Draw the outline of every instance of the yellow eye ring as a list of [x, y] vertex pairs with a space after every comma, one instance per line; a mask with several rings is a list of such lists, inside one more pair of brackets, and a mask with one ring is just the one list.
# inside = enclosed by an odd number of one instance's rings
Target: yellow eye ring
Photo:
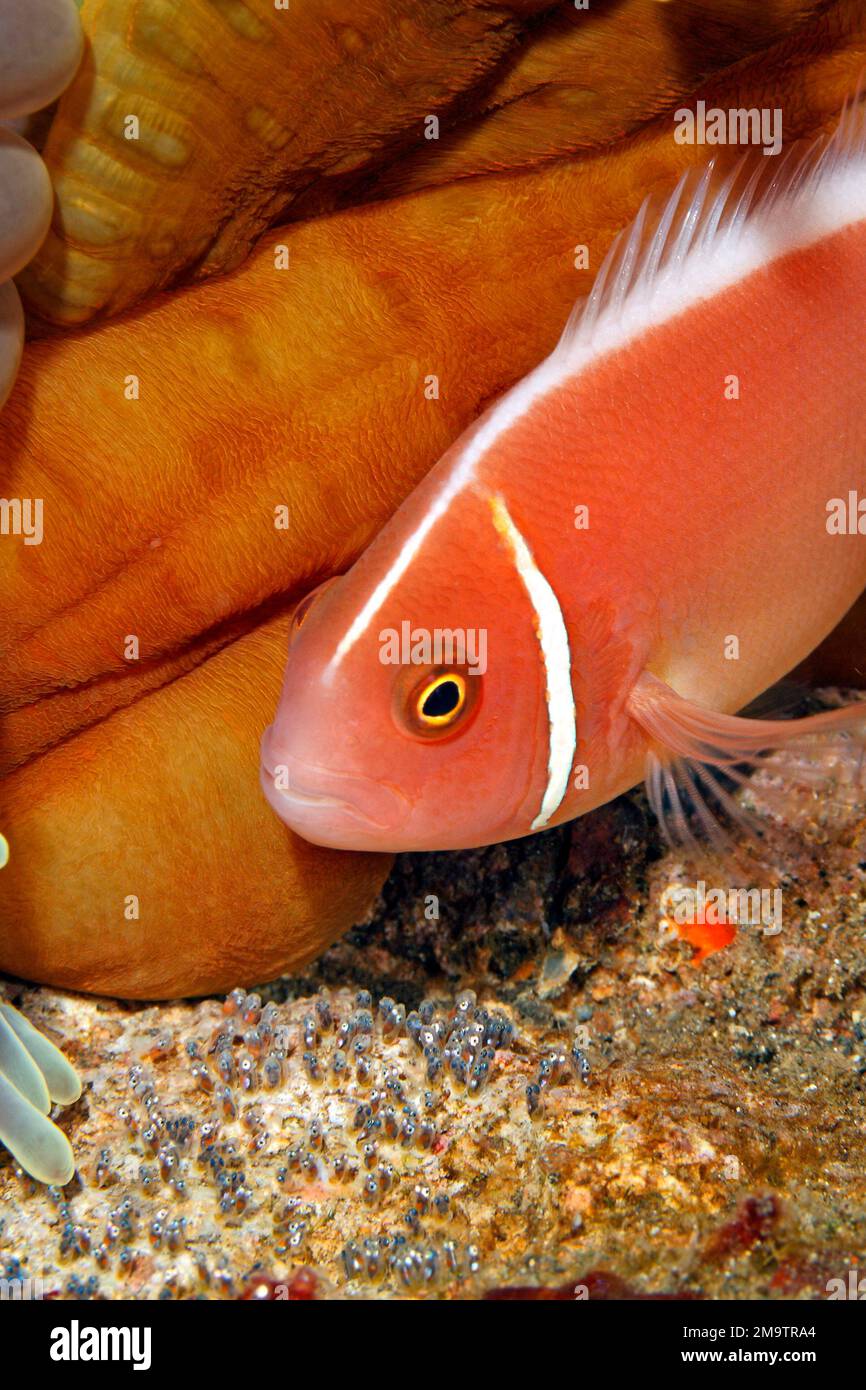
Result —
[[429, 668], [422, 673], [408, 664], [400, 672], [395, 682], [392, 697], [392, 715], [398, 728], [410, 737], [423, 740], [444, 741], [464, 733], [476, 717], [483, 698], [483, 678], [467, 671], [442, 666]]
[[466, 704], [467, 692], [466, 680], [463, 675], [457, 672], [448, 672], [434, 677], [423, 685], [415, 697], [415, 714], [422, 726], [432, 729], [444, 728], [453, 723], [459, 716]]

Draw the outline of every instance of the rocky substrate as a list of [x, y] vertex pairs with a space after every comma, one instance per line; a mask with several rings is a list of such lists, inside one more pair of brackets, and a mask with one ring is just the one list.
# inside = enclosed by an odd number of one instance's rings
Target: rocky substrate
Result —
[[[8, 1276], [25, 1274], [59, 1297], [551, 1297], [826, 1297], [827, 1283], [866, 1263], [866, 817], [848, 776], [845, 794], [802, 793], [785, 818], [797, 837], [767, 816], [765, 843], [732, 859], [706, 855], [691, 863], [664, 849], [641, 794], [634, 794], [573, 824], [514, 844], [460, 854], [401, 858], [371, 921], [336, 944], [307, 975], [217, 1000], [150, 1006], [106, 1002], [21, 987], [20, 1006], [64, 1044], [87, 1080], [82, 1100], [59, 1118], [75, 1147], [79, 1173], [64, 1191], [40, 1189], [0, 1156], [0, 1263]], [[782, 889], [782, 930], [739, 924], [729, 941], [697, 964], [701, 933], [675, 927], [663, 910], [673, 888], [701, 880], [712, 886]]]

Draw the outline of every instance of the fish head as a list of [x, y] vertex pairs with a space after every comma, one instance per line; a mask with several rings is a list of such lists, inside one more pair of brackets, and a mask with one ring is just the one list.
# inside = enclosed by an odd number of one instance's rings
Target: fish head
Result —
[[313, 594], [295, 614], [281, 699], [262, 744], [262, 785], [270, 804], [294, 831], [315, 843], [346, 849], [399, 851], [462, 848], [491, 843], [530, 832], [547, 774], [547, 707], [544, 669], [539, 661], [537, 635], [502, 545], [498, 545], [487, 499], [470, 494], [459, 500], [459, 518], [447, 516], [415, 545], [427, 490], [424, 485], [413, 496], [408, 516], [397, 513], [350, 572]]

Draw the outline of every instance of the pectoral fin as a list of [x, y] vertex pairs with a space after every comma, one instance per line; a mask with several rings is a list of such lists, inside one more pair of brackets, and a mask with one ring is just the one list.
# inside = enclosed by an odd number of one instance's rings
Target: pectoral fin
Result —
[[[828, 754], [839, 752], [839, 739], [856, 741], [859, 759], [856, 770], [861, 780], [866, 774], [866, 701], [800, 718], [790, 719], [757, 719], [718, 713], [681, 697], [663, 681], [645, 672], [629, 696], [629, 712], [654, 743], [647, 757], [646, 782], [649, 799], [668, 840], [676, 844], [694, 844], [697, 825], [715, 845], [728, 848], [728, 839], [721, 822], [727, 820], [752, 833], [761, 834], [760, 821], [741, 805], [727, 784], [747, 785], [750, 772], [779, 749], [802, 745], [803, 757], [792, 758], [786, 773], [794, 784], [812, 786], [832, 795], [833, 781]], [[762, 786], [759, 797], [781, 805], [779, 797]]]

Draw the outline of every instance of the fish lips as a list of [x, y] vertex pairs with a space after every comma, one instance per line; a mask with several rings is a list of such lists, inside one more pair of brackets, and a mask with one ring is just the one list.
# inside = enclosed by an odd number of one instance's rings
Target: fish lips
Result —
[[313, 843], [333, 848], [379, 851], [389, 848], [391, 839], [405, 824], [411, 808], [410, 800], [394, 786], [362, 775], [321, 767], [294, 756], [280, 754], [275, 748], [272, 725], [263, 735], [260, 774], [262, 789], [270, 805], [291, 830]]

